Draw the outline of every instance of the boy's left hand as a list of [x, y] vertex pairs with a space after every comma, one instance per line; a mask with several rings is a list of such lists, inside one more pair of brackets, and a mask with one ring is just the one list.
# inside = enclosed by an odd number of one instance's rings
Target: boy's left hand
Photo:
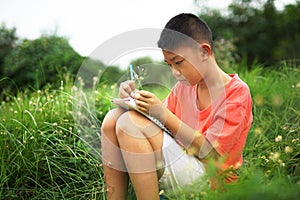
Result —
[[142, 91], [135, 92], [133, 96], [133, 99], [134, 97], [138, 109], [141, 110], [141, 111], [151, 115], [152, 116], [157, 117], [161, 115], [163, 111], [163, 105], [161, 101], [156, 97], [156, 95], [148, 91], [140, 90]]

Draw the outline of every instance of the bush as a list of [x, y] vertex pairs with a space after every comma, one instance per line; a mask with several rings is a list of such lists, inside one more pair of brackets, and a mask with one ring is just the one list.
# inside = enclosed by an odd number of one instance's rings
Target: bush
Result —
[[[83, 60], [83, 58], [76, 52], [73, 49], [65, 38], [52, 35], [48, 36], [41, 36], [40, 38], [33, 40], [25, 40], [10, 53], [5, 60], [3, 71], [4, 76], [9, 77], [16, 84], [18, 89], [22, 89], [32, 87], [36, 89], [40, 89], [48, 83], [58, 83], [62, 78], [62, 74], [66, 73], [75, 74], [78, 70]], [[12, 83], [8, 81], [6, 87], [10, 87], [13, 91], [15, 88]]]

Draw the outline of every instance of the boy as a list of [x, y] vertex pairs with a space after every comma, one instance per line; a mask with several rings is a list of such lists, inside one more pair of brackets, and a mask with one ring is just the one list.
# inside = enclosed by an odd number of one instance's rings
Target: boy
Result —
[[[213, 51], [212, 33], [207, 24], [193, 14], [181, 14], [172, 18], [166, 25], [160, 36], [158, 45], [162, 50], [165, 61], [169, 66], [174, 76], [178, 81], [164, 102], [160, 101], [154, 94], [147, 91], [137, 91], [134, 82], [130, 81], [125, 82], [120, 85], [119, 94], [121, 98], [130, 97], [134, 98], [138, 109], [159, 119], [173, 133], [173, 137], [169, 136], [143, 116], [133, 111], [126, 111], [120, 108], [110, 111], [105, 117], [102, 127], [102, 142], [103, 164], [108, 199], [126, 199], [129, 177], [131, 181], [138, 199], [159, 199], [159, 188], [172, 188], [191, 183], [205, 174], [205, 169], [208, 159], [213, 159], [215, 165], [218, 170], [218, 174], [225, 174], [223, 182], [233, 182], [237, 180], [237, 174], [233, 172], [242, 165], [242, 152], [252, 120], [252, 103], [250, 93], [246, 84], [240, 80], [237, 75], [228, 75], [221, 70], [216, 62]], [[218, 186], [213, 178], [210, 186], [214, 188]]]

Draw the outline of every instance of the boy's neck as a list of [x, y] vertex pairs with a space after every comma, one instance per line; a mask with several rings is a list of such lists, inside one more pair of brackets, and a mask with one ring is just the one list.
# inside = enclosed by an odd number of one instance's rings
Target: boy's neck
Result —
[[213, 65], [215, 66], [206, 66], [211, 68], [203, 80], [198, 83], [197, 90], [198, 94], [197, 95], [197, 99], [198, 107], [200, 110], [207, 107], [217, 100], [220, 96], [225, 95], [225, 89], [226, 87], [229, 83], [232, 78], [219, 68], [217, 64]]
[[232, 78], [221, 69], [218, 65], [213, 58], [207, 61], [206, 70], [205, 75], [204, 73], [202, 79], [197, 85], [197, 105], [199, 110], [203, 110], [211, 105], [218, 99], [222, 96], [225, 95], [225, 89], [226, 87], [229, 83]]
[[227, 74], [218, 66], [216, 62], [209, 62], [208, 66], [207, 67], [208, 70], [206, 74], [203, 78], [198, 84], [198, 88], [206, 89], [219, 88], [225, 88], [228, 84], [232, 78]]

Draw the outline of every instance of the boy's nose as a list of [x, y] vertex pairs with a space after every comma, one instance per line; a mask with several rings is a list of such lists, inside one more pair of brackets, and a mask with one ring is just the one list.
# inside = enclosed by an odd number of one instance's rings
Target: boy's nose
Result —
[[172, 68], [172, 72], [175, 77], [177, 77], [181, 75], [180, 71], [176, 70], [177, 69]]

